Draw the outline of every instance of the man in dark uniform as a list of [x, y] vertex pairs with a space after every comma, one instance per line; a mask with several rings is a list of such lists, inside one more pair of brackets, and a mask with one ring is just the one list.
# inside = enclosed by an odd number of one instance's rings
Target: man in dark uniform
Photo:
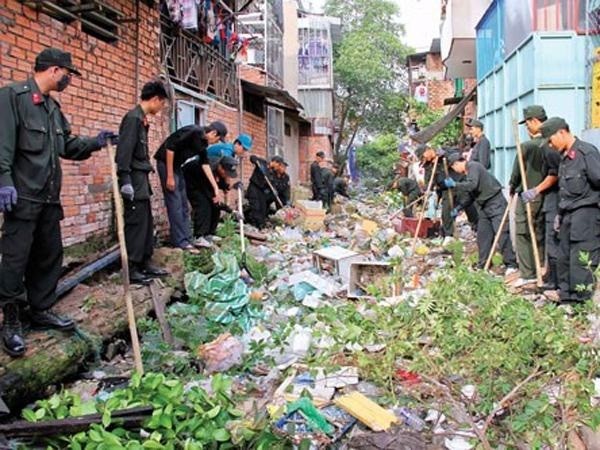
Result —
[[424, 144], [417, 147], [415, 152], [417, 156], [422, 162], [425, 173], [425, 188], [428, 186], [431, 179], [436, 158], [438, 159], [438, 162], [431, 189], [435, 190], [441, 202], [442, 210], [441, 218], [442, 220], [442, 232], [445, 237], [452, 236], [454, 229], [454, 219], [450, 214], [451, 210], [450, 205], [450, 193], [444, 183], [445, 178], [444, 165], [445, 152], [441, 150], [437, 152], [430, 146]]
[[333, 197], [337, 194], [346, 198], [350, 198], [347, 189], [348, 189], [348, 181], [347, 177], [344, 177], [339, 175], [340, 170], [339, 165], [333, 163], [332, 170], [334, 177], [333, 183], [332, 187]]
[[[593, 274], [600, 261], [600, 154], [597, 148], [591, 144], [580, 140], [570, 133], [568, 124], [561, 118], [555, 117], [547, 120], [541, 127], [543, 143], [549, 142], [554, 149], [561, 153], [562, 159], [559, 168], [559, 210], [555, 220], [554, 229], [558, 231], [560, 240], [557, 264], [559, 284], [559, 299], [565, 302], [574, 301], [579, 302], [591, 298], [595, 282]], [[587, 254], [589, 266], [580, 260], [580, 253]]]
[[323, 202], [323, 206], [327, 211], [331, 211], [331, 206], [333, 202], [333, 185], [335, 177], [333, 172], [331, 168], [325, 166], [321, 168], [321, 176], [324, 187], [325, 185], [324, 191], [321, 195], [321, 199]]
[[253, 154], [250, 158], [251, 163], [255, 166], [249, 181], [249, 184], [246, 193], [249, 211], [247, 215], [248, 223], [260, 229], [264, 228], [268, 212], [269, 198], [272, 194], [266, 179], [269, 169], [269, 165], [267, 161]]
[[[203, 245], [208, 244], [204, 238], [214, 235], [220, 219], [221, 210], [227, 209], [223, 203], [214, 201], [216, 195], [215, 188], [203, 168], [206, 163], [202, 155], [197, 155], [184, 162], [182, 169], [186, 185], [186, 191], [192, 210], [193, 233], [196, 240], [196, 245]], [[230, 188], [230, 180], [237, 177], [237, 169], [238, 163], [236, 159], [230, 156], [221, 157], [208, 159], [216, 185], [218, 190], [227, 192]]]
[[470, 161], [478, 162], [483, 165], [486, 170], [491, 170], [491, 146], [490, 142], [484, 133], [484, 126], [482, 122], [478, 120], [472, 119], [466, 124], [471, 130], [471, 135], [476, 143], [472, 150]]
[[142, 89], [139, 104], [125, 115], [121, 122], [119, 133], [120, 137], [115, 157], [121, 194], [124, 200], [125, 237], [130, 267], [129, 274], [131, 283], [146, 283], [150, 277], [166, 275], [166, 271], [155, 266], [151, 262], [154, 240], [154, 231], [150, 197], [152, 193], [149, 180], [149, 173], [153, 171], [148, 152], [148, 128], [147, 115], [154, 115], [162, 110], [168, 97], [164, 85], [158, 81], [153, 81], [145, 84]]
[[[169, 220], [171, 244], [175, 247], [189, 250], [193, 248], [190, 224], [188, 201], [183, 174], [181, 167], [186, 160], [196, 155], [201, 155], [200, 157], [203, 162], [202, 169], [213, 186], [214, 190], [218, 192], [218, 188], [206, 156], [208, 146], [221, 141], [221, 135], [225, 136], [227, 132], [225, 126], [219, 122], [215, 122], [207, 127], [192, 125], [184, 126], [169, 136], [159, 148], [154, 157], [157, 162], [157, 168], [163, 191], [165, 203]], [[219, 202], [220, 198], [215, 198], [215, 202]]]
[[[280, 200], [284, 206], [289, 204], [291, 195], [290, 179], [287, 171], [288, 163], [280, 156], [277, 155], [272, 157], [269, 165], [270, 167], [268, 176]], [[270, 203], [275, 202], [275, 211], [281, 208], [275, 197], [272, 193], [269, 197]]]
[[[529, 189], [541, 183], [545, 177], [545, 160], [544, 149], [540, 147], [541, 139], [534, 128], [527, 125], [528, 130], [531, 140], [522, 143], [521, 147], [525, 174], [529, 191], [524, 192], [521, 175], [521, 170], [518, 155], [514, 159], [512, 174], [509, 182], [510, 196], [518, 195], [515, 214], [516, 236], [516, 246], [520, 273], [520, 277], [514, 285], [518, 287], [535, 283], [536, 279], [536, 265], [525, 205], [529, 202], [540, 258], [544, 256], [544, 215], [542, 209], [542, 198], [535, 193], [535, 189]], [[523, 110], [524, 118], [519, 124], [532, 123], [534, 119], [541, 124], [547, 118], [544, 109], [538, 105], [532, 105]]]
[[26, 81], [12, 84], [0, 89], [0, 211], [4, 213], [1, 243], [0, 282], [0, 305], [3, 311], [2, 342], [7, 353], [14, 357], [24, 355], [26, 348], [19, 313], [19, 306], [29, 306], [29, 318], [32, 325], [68, 330], [74, 328], [73, 320], [55, 315], [50, 309], [58, 301], [55, 292], [62, 269], [63, 251], [60, 224], [63, 214], [60, 198], [62, 176], [59, 158], [82, 161], [107, 144], [107, 140], [116, 136], [104, 130], [94, 138], [82, 138], [71, 134], [71, 127], [62, 112], [59, 103], [49, 95], [51, 91], [62, 91], [68, 86], [73, 75], [81, 75], [73, 65], [70, 54], [57, 49], [44, 49], [36, 58], [33, 77]]
[[540, 146], [542, 139], [540, 133], [540, 127], [547, 118], [544, 108], [538, 105], [533, 105], [524, 109], [524, 118], [519, 124], [525, 123], [531, 140], [522, 145], [523, 156], [529, 190], [522, 192], [520, 168], [516, 159], [510, 182], [511, 195], [515, 193], [521, 193], [519, 203], [517, 204], [516, 231], [517, 240], [516, 245], [522, 284], [535, 282], [535, 263], [524, 204], [528, 203], [532, 204], [532, 215], [538, 242], [540, 258], [544, 258], [544, 247], [547, 256], [548, 268], [546, 276], [547, 284], [546, 289], [557, 289], [556, 259], [558, 248], [557, 234], [553, 231], [553, 222], [558, 206], [558, 167], [560, 163], [560, 154], [550, 148], [547, 144]]
[[[507, 202], [503, 194], [500, 182], [489, 173], [481, 163], [472, 161], [467, 162], [459, 153], [454, 153], [448, 156], [448, 163], [455, 172], [466, 175], [465, 181], [457, 182], [451, 178], [447, 178], [444, 183], [447, 187], [472, 194], [472, 200], [478, 204], [479, 210], [479, 220], [477, 230], [477, 240], [479, 255], [478, 267], [483, 268], [491, 251], [494, 238], [500, 227], [501, 220], [507, 206]], [[516, 259], [509, 236], [508, 227], [505, 227], [500, 237], [499, 247], [503, 256], [503, 261], [507, 269], [507, 274], [516, 271]], [[455, 218], [466, 205], [459, 202], [450, 214]]]
[[414, 216], [413, 209], [418, 199], [423, 195], [417, 181], [411, 178], [401, 177], [393, 181], [392, 188], [396, 189], [402, 193], [405, 207], [403, 213], [405, 217], [410, 218]]
[[327, 193], [327, 188], [325, 183], [323, 179], [321, 165], [325, 159], [325, 155], [323, 151], [316, 152], [316, 160], [311, 164], [310, 168], [311, 184], [312, 188], [313, 196], [312, 200], [318, 201], [320, 200], [324, 202], [326, 201]]

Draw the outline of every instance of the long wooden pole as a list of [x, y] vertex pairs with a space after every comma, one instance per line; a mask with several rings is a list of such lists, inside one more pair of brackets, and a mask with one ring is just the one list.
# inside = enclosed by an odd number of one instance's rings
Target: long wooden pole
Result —
[[411, 253], [415, 254], [414, 253], [418, 239], [418, 237], [424, 216], [427, 206], [427, 202], [435, 178], [437, 167], [440, 158], [436, 156], [431, 176], [428, 183], [426, 191], [423, 197], [424, 197], [422, 209], [421, 214], [420, 214], [415, 232], [411, 249]]
[[[539, 288], [543, 285], [541, 264], [539, 251], [535, 229], [533, 221], [533, 217], [530, 203], [525, 203], [528, 226], [534, 255], [537, 285]], [[513, 126], [513, 130], [521, 176], [521, 182], [524, 192], [528, 190], [523, 154], [519, 136], [518, 125], [514, 110], [512, 112]]]
[[424, 195], [421, 195], [415, 200], [410, 203], [392, 215], [389, 220], [391, 220], [390, 221], [394, 219], [406, 209], [411, 207], [412, 206], [413, 206], [423, 199]]
[[484, 267], [485, 271], [489, 270], [493, 257], [494, 253], [499, 241], [500, 237], [501, 236], [507, 219], [509, 215], [510, 210], [513, 199], [510, 198], [504, 213], [498, 230], [495, 237]]
[[126, 246], [124, 226], [124, 211], [123, 202], [118, 184], [117, 171], [115, 159], [116, 151], [112, 142], [108, 144], [108, 149], [111, 168], [112, 184], [116, 213], [118, 238], [121, 256], [123, 288], [127, 311], [128, 321], [136, 370], [139, 374], [143, 374], [143, 367], [141, 355], [139, 339], [137, 331], [135, 315], [130, 289], [128, 258]]

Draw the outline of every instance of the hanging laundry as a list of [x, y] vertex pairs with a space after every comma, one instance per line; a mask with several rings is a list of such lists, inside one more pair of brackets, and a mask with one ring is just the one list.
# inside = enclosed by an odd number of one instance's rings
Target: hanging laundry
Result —
[[182, 19], [182, 9], [181, 0], [166, 0], [166, 4], [168, 11], [170, 19], [175, 23], [179, 24]]
[[195, 0], [180, 0], [182, 13], [181, 26], [185, 29], [194, 30], [198, 30], [198, 6]]

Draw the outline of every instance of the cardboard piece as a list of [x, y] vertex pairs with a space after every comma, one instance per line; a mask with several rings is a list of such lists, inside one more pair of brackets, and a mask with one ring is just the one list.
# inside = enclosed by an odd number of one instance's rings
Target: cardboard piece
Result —
[[335, 400], [335, 404], [343, 409], [374, 431], [385, 431], [389, 429], [392, 424], [398, 423], [398, 418], [392, 413], [384, 409], [369, 399], [359, 392], [355, 392], [346, 395]]

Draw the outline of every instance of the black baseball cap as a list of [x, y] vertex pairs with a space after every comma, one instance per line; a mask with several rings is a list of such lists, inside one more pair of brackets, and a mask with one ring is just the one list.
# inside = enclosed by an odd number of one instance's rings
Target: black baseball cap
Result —
[[223, 156], [219, 161], [219, 163], [223, 168], [228, 176], [232, 178], [237, 178], [237, 171], [238, 163], [237, 159], [229, 156]]
[[62, 51], [62, 50], [55, 48], [46, 48], [37, 55], [35, 61], [35, 66], [45, 66], [47, 67], [56, 66], [68, 69], [72, 73], [78, 76], [82, 75], [80, 71], [73, 65], [72, 60], [71, 53]]
[[455, 162], [462, 161], [460, 160], [464, 161], [464, 159], [461, 154], [460, 152], [450, 152], [446, 157], [448, 165], [452, 166]]
[[542, 106], [538, 105], [531, 105], [523, 109], [523, 120], [520, 121], [519, 124], [524, 124], [527, 120], [531, 119], [536, 118], [543, 121], [546, 120], [547, 116], [545, 110]]
[[475, 119], [471, 119], [467, 122], [467, 126], [470, 127], [477, 127], [481, 129], [482, 130], [484, 129], [484, 125], [483, 122], [480, 121]]
[[276, 155], [271, 158], [271, 162], [276, 162], [285, 165], [287, 168], [288, 164], [281, 156], [277, 155]]
[[325, 158], [325, 153], [322, 151], [318, 151], [316, 154], [316, 156], [321, 158]]
[[216, 131], [218, 135], [221, 139], [225, 139], [228, 133], [227, 127], [226, 126], [223, 122], [219, 121], [213, 121], [208, 125], [207, 130], [208, 131]]
[[541, 126], [540, 129], [542, 140], [540, 144], [541, 147], [548, 143], [549, 139], [556, 133], [562, 129], [567, 130], [569, 127], [565, 119], [558, 117], [552, 117], [544, 122]]
[[415, 150], [415, 154], [419, 160], [423, 158], [424, 153], [431, 147], [426, 144], [420, 144]]

